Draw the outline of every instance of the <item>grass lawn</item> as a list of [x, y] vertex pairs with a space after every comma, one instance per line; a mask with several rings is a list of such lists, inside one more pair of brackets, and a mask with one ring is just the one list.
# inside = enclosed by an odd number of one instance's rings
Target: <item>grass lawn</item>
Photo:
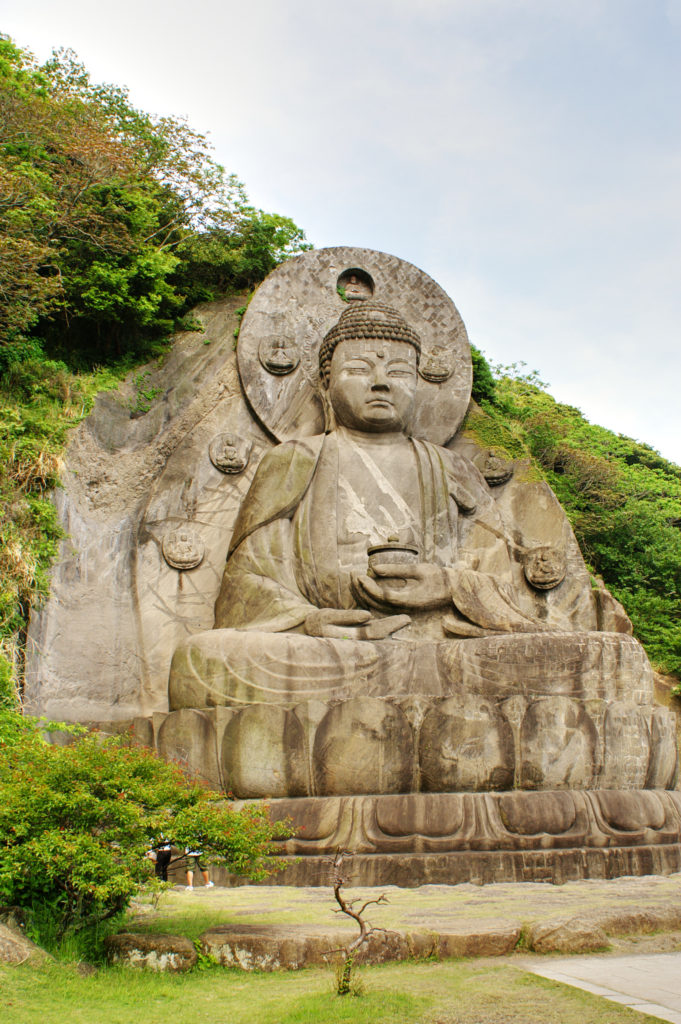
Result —
[[333, 971], [325, 968], [274, 974], [249, 974], [217, 967], [176, 976], [105, 967], [88, 976], [82, 976], [75, 965], [0, 967], [0, 1018], [3, 1024], [128, 1024], [139, 1021], [148, 1024], [285, 1024], [365, 1024], [633, 1024], [656, 1020], [595, 996], [528, 974], [510, 964], [485, 960], [393, 964], [363, 968], [359, 973], [364, 993], [342, 997], [333, 994]]

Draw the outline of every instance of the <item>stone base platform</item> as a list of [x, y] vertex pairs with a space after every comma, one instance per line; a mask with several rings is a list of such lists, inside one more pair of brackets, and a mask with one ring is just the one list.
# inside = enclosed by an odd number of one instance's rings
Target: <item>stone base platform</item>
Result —
[[[349, 860], [346, 873], [350, 885], [379, 887], [387, 885], [410, 888], [428, 884], [454, 885], [468, 882], [479, 885], [506, 882], [544, 882], [556, 884], [585, 879], [610, 879], [624, 876], [665, 875], [681, 871], [681, 843], [663, 847], [647, 846], [616, 850], [569, 850], [453, 853], [445, 854], [358, 855]], [[329, 886], [331, 881], [330, 857], [290, 858], [291, 864], [282, 871], [268, 878], [267, 883], [294, 886]], [[218, 868], [212, 868], [211, 872], [218, 885], [238, 884], [239, 880]]]
[[[348, 868], [348, 882], [353, 885], [414, 887], [426, 884], [441, 884], [543, 881], [558, 883], [586, 878], [607, 879], [625, 875], [669, 874], [681, 870], [681, 792], [659, 790], [600, 790], [596, 791], [565, 791], [415, 794], [357, 797], [278, 799], [268, 803], [273, 820], [292, 820], [297, 836], [278, 845], [280, 855], [290, 859], [290, 866], [268, 881], [286, 885], [328, 886], [331, 873], [330, 856], [339, 848], [353, 855]], [[230, 882], [216, 872], [215, 881]]]
[[[670, 789], [677, 776], [676, 718], [671, 710], [654, 704], [653, 673], [642, 647], [630, 636], [613, 633], [504, 634], [477, 639], [420, 644], [394, 641], [367, 642], [243, 631], [216, 630], [196, 635], [175, 655], [169, 693], [171, 710], [135, 720], [134, 731], [139, 742], [154, 747], [164, 759], [178, 761], [211, 785], [242, 798], [332, 798], [368, 794], [442, 794], [520, 790]], [[259, 679], [242, 692], [238, 679]], [[201, 691], [202, 680], [214, 681]]]

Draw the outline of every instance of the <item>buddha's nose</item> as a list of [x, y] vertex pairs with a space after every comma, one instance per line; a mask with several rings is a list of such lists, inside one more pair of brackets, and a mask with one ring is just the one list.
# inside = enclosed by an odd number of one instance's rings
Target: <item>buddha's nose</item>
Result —
[[374, 368], [372, 383], [371, 386], [373, 390], [380, 389], [385, 390], [389, 390], [389, 379], [384, 367], [380, 364]]

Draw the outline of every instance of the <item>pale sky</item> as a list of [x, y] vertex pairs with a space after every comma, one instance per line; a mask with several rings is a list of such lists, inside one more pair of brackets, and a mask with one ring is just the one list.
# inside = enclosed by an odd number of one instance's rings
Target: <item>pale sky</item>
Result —
[[386, 251], [416, 264], [437, 280], [453, 298], [467, 326], [470, 339], [495, 363], [525, 362], [546, 380], [554, 397], [580, 408], [589, 419], [652, 445], [681, 465], [681, 0], [349, 0], [332, 6], [320, 0], [193, 0], [120, 0], [104, 6], [89, 0], [0, 0], [0, 29], [43, 59], [57, 46], [73, 47], [95, 79], [129, 86], [133, 103], [153, 113], [186, 115], [193, 127], [210, 135], [217, 159], [244, 181], [253, 204], [294, 218], [315, 246], [354, 245]]

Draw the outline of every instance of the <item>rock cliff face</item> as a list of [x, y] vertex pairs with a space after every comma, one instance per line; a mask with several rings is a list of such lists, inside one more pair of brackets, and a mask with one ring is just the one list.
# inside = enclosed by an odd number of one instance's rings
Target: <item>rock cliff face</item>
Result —
[[[234, 334], [240, 321], [235, 311], [244, 297], [204, 305], [197, 312], [205, 331], [179, 335], [167, 357], [132, 374], [117, 391], [100, 394], [91, 415], [76, 428], [66, 453], [62, 485], [53, 495], [66, 535], [54, 570], [49, 601], [33, 614], [29, 630], [25, 695], [27, 712], [59, 720], [127, 725], [133, 718], [168, 711], [167, 688], [171, 655], [182, 639], [213, 626], [214, 606], [235, 518], [261, 458], [275, 443], [250, 412], [239, 381]], [[458, 436], [448, 447], [475, 461], [493, 482], [497, 506], [516, 521], [516, 548], [559, 547], [566, 551], [568, 579], [558, 590], [523, 590], [527, 613], [564, 628], [626, 630], [626, 617], [606, 591], [584, 601], [586, 572], [576, 541], [549, 486], [533, 478], [528, 463], [516, 463], [514, 474], [469, 437]], [[184, 573], [169, 563], [163, 539], [178, 529], [188, 530], [203, 552], [202, 562]], [[216, 467], [215, 440], [225, 436], [239, 438], [247, 450], [245, 467], [235, 473]], [[525, 569], [521, 557], [514, 561], [514, 573], [521, 580]]]
[[[245, 301], [240, 297], [204, 305], [197, 312], [205, 331], [180, 335], [165, 359], [133, 373], [118, 391], [100, 394], [92, 414], [76, 429], [66, 453], [62, 487], [53, 495], [66, 535], [52, 579], [50, 599], [30, 622], [25, 695], [27, 711], [57, 720], [121, 723], [166, 707], [168, 665], [173, 648], [189, 632], [212, 626], [213, 604], [229, 537], [214, 514], [236, 509], [252, 474], [252, 466], [237, 480], [215, 469], [208, 455], [209, 442], [220, 432], [247, 433], [259, 451], [272, 443], [246, 413], [236, 368], [234, 331], [239, 326], [235, 310]], [[161, 551], [163, 536], [175, 525], [192, 524], [201, 534], [211, 556], [191, 576], [170, 569]]]

